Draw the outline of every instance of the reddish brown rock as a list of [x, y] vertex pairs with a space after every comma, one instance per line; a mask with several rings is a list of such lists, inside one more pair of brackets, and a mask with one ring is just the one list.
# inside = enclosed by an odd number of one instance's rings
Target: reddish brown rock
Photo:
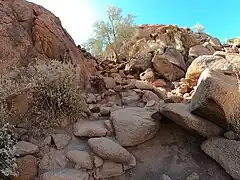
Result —
[[0, 25], [0, 60], [1, 58], [0, 67], [0, 72], [8, 72], [12, 70], [16, 67], [26, 67], [30, 64], [34, 63], [34, 57], [42, 60], [51, 59], [56, 59], [60, 61], [70, 62], [78, 67], [76, 67], [83, 84], [87, 81], [91, 71], [95, 71], [94, 68], [88, 70], [89, 65], [86, 63], [86, 59], [77, 47], [68, 32], [62, 27], [60, 19], [44, 8], [40, 6], [24, 0], [13, 0], [9, 1], [1, 1], [0, 12], [1, 12]]
[[34, 156], [30, 155], [29, 155], [22, 157], [17, 160], [19, 176], [17, 177], [13, 177], [13, 180], [33, 180], [37, 174], [37, 160]]

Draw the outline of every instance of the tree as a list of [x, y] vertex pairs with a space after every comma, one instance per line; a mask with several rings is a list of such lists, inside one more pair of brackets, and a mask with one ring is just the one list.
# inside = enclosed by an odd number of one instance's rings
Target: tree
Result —
[[204, 26], [199, 23], [198, 23], [193, 26], [193, 27], [197, 33], [201, 33], [204, 32], [205, 28]]
[[130, 14], [125, 15], [127, 16], [122, 16], [122, 9], [114, 6], [108, 6], [107, 9], [107, 17], [108, 17], [106, 21], [96, 21], [93, 26], [93, 32], [92, 36], [87, 42], [84, 46], [93, 54], [96, 55], [107, 55], [107, 56], [112, 54], [115, 56], [116, 60], [120, 54], [120, 50], [122, 45], [131, 39], [135, 34], [137, 29], [134, 23], [134, 16]]

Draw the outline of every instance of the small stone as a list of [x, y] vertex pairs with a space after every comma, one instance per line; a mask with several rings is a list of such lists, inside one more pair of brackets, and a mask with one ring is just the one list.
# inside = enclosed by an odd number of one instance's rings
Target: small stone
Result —
[[58, 149], [62, 149], [67, 146], [69, 142], [71, 139], [71, 137], [65, 134], [53, 134], [52, 137], [55, 144], [57, 148]]
[[43, 140], [42, 145], [45, 146], [50, 146], [52, 142], [52, 137], [50, 135], [48, 136]]
[[147, 102], [146, 107], [150, 107], [154, 106], [156, 102], [154, 101], [156, 100], [151, 100]]
[[181, 93], [182, 94], [187, 93], [188, 89], [188, 86], [185, 84], [181, 84], [176, 90], [177, 93]]
[[157, 95], [151, 91], [144, 91], [144, 93], [142, 97], [143, 102], [147, 103], [147, 102], [151, 100], [158, 101], [159, 99]]
[[89, 118], [89, 120], [93, 121], [98, 120], [100, 115], [98, 114], [100, 113], [92, 113]]
[[87, 169], [93, 169], [93, 161], [91, 156], [88, 152], [76, 150], [71, 150], [73, 151], [68, 151], [67, 154], [67, 158], [74, 163], [79, 167]]
[[57, 169], [55, 170], [54, 170], [44, 173], [41, 177], [42, 180], [88, 180], [89, 178], [89, 174], [86, 172], [82, 170], [70, 169]]
[[117, 143], [107, 138], [103, 137], [99, 138], [92, 138], [88, 140], [88, 143], [91, 148], [92, 148], [93, 152], [104, 159], [108, 159], [113, 161], [115, 162], [124, 163], [128, 163], [131, 158], [131, 155], [127, 150]]
[[89, 108], [91, 112], [95, 113], [99, 113], [100, 111], [100, 110], [99, 106], [91, 104], [89, 104]]
[[229, 131], [224, 133], [224, 137], [230, 140], [237, 140], [239, 137], [236, 132], [232, 131]]
[[190, 96], [190, 94], [189, 93], [185, 93], [183, 96], [184, 99], [188, 99]]
[[86, 100], [88, 104], [95, 103], [97, 102], [95, 95], [90, 93], [91, 94], [88, 94], [87, 100]]
[[122, 85], [119, 85], [115, 87], [114, 90], [114, 91], [119, 92], [123, 90], [123, 89]]
[[183, 101], [183, 97], [179, 96], [171, 96], [165, 99], [164, 100], [165, 103], [179, 103]]
[[117, 163], [110, 161], [105, 161], [102, 167], [96, 169], [96, 171], [94, 173], [94, 178], [98, 179], [109, 178], [119, 176], [123, 174], [124, 173], [123, 169], [122, 164]]
[[140, 81], [138, 79], [135, 83], [135, 85], [138, 89], [147, 90], [152, 90], [153, 88], [153, 86], [149, 83], [144, 81]]
[[108, 131], [110, 131], [112, 134], [114, 131], [112, 127], [111, 122], [110, 120], [105, 120], [104, 123]]
[[116, 84], [115, 80], [111, 77], [104, 77], [103, 80], [107, 89], [113, 89], [116, 85]]
[[13, 179], [11, 180], [33, 180], [37, 175], [38, 170], [37, 167], [37, 160], [34, 156], [30, 155], [25, 155], [27, 156], [22, 157], [18, 159], [17, 158], [18, 171], [19, 175], [17, 177], [13, 177]]
[[186, 180], [199, 180], [200, 179], [198, 174], [195, 172], [193, 173], [188, 177], [187, 178]]
[[172, 180], [168, 175], [164, 174], [160, 177], [160, 180]]
[[108, 131], [105, 127], [104, 122], [102, 121], [92, 121], [83, 120], [79, 121], [75, 124], [73, 129], [74, 133], [75, 136], [84, 137], [97, 137], [106, 136]]
[[159, 79], [157, 80], [152, 83], [154, 85], [152, 86], [159, 87], [165, 87], [167, 85], [164, 79]]
[[110, 113], [111, 107], [101, 107], [100, 109], [100, 113], [102, 116], [106, 116], [110, 115]]
[[108, 96], [115, 95], [117, 93], [112, 89], [108, 89], [105, 94]]
[[98, 102], [102, 100], [100, 99], [102, 99], [100, 95], [99, 94], [96, 98], [97, 103]]
[[133, 79], [136, 78], [132, 75], [127, 75], [127, 78], [129, 79]]
[[123, 89], [128, 90], [136, 88], [135, 87], [135, 85], [131, 83], [129, 84], [128, 84], [124, 86], [123, 85]]
[[16, 154], [20, 156], [30, 155], [38, 152], [39, 150], [38, 146], [35, 145], [31, 143], [24, 141], [19, 141], [16, 145]]
[[102, 166], [104, 162], [103, 159], [98, 156], [93, 156], [93, 159], [94, 165], [96, 168]]

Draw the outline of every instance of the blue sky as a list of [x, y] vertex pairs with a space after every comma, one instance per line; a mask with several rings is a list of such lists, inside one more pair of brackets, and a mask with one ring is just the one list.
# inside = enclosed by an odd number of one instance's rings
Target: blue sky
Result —
[[125, 13], [130, 13], [137, 15], [136, 22], [138, 24], [175, 24], [181, 27], [187, 26], [190, 27], [197, 23], [202, 24], [205, 28], [205, 32], [206, 32], [215, 37], [225, 40], [225, 38], [240, 37], [240, 17], [239, 13], [240, 9], [240, 0], [166, 0], [68, 0], [28, 0], [42, 5], [51, 11], [60, 18], [64, 26], [73, 37], [77, 44], [83, 43], [91, 34], [92, 29], [91, 27], [95, 20], [103, 19], [108, 4], [115, 5], [122, 8]]

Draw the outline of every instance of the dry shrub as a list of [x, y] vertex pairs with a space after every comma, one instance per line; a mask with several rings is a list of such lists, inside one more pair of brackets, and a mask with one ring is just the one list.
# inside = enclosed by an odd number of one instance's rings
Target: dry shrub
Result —
[[37, 99], [33, 102], [35, 102], [35, 107], [37, 111], [38, 115], [44, 117], [45, 121], [45, 125], [44, 125], [44, 121], [41, 120], [42, 125], [49, 126], [53, 125], [53, 126], [61, 124], [61, 119], [68, 118], [75, 119], [80, 117], [84, 112], [88, 112], [87, 106], [85, 100], [84, 93], [80, 86], [80, 82], [77, 76], [75, 71], [75, 67], [70, 63], [66, 64], [62, 64], [61, 62], [54, 60], [47, 63], [38, 63], [35, 67], [35, 72], [32, 77], [31, 82], [36, 85], [37, 89]]

